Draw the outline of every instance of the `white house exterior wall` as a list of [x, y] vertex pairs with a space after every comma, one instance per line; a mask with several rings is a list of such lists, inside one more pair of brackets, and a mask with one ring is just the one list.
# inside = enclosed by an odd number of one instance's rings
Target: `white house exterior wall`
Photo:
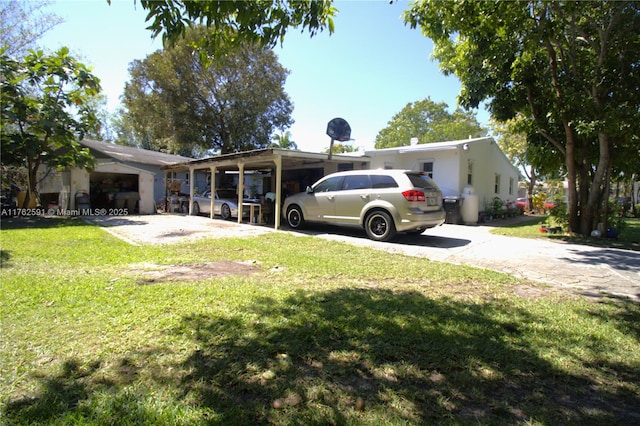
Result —
[[386, 153], [382, 150], [375, 152], [366, 152], [371, 156], [370, 169], [388, 168], [418, 170], [422, 170], [423, 164], [427, 162], [433, 162], [433, 179], [441, 188], [446, 195], [459, 195], [462, 189], [458, 187], [461, 172], [460, 167], [460, 154], [457, 149], [450, 149], [441, 151], [407, 152], [399, 151], [401, 152]]
[[[479, 199], [479, 209], [483, 210], [498, 195], [504, 202], [513, 201], [517, 198], [517, 186], [519, 174], [515, 166], [511, 164], [491, 136], [484, 138], [410, 146], [391, 149], [372, 150], [365, 153], [370, 159], [370, 168], [395, 168], [421, 170], [424, 162], [433, 161], [433, 179], [441, 187], [444, 195], [459, 196], [468, 184], [468, 177], [469, 161], [472, 165], [472, 186]], [[495, 185], [496, 175], [500, 175], [500, 187], [498, 193], [495, 192]]]
[[[473, 180], [472, 185], [479, 196], [479, 202], [480, 210], [483, 210], [491, 204], [493, 198], [499, 197], [506, 203], [511, 201], [515, 202], [517, 195], [518, 171], [508, 160], [504, 154], [493, 140], [469, 145], [469, 157], [473, 163]], [[495, 192], [496, 176], [500, 177], [499, 192]]]

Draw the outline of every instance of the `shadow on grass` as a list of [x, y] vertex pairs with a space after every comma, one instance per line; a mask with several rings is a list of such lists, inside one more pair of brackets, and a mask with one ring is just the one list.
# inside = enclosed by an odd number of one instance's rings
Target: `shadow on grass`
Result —
[[4, 230], [27, 229], [33, 228], [46, 229], [81, 226], [90, 226], [78, 217], [68, 216], [49, 216], [45, 217], [39, 216], [29, 217], [23, 216], [25, 217], [19, 217], [3, 218], [1, 222], [1, 228]]
[[[584, 357], [600, 360], [582, 371], [561, 371], [539, 356], [540, 347], [551, 346], [574, 362], [581, 363], [570, 346], [584, 337], [537, 327], [541, 320], [527, 312], [502, 303], [470, 304], [451, 299], [433, 300], [416, 293], [369, 289], [343, 289], [319, 294], [302, 292], [282, 301], [269, 298], [257, 301], [234, 315], [223, 317], [200, 314], [184, 317], [180, 325], [166, 333], [191, 340], [195, 349], [162, 371], [174, 371], [173, 381], [164, 373], [156, 375], [150, 389], [144, 392], [174, 394], [175, 411], [193, 410], [192, 424], [308, 424], [508, 424], [529, 422], [543, 424], [637, 424], [640, 420], [640, 396], [633, 391], [640, 371], [599, 358], [602, 347], [578, 346], [592, 352]], [[5, 418], [18, 424], [45, 423], [62, 418], [80, 421], [149, 424], [162, 418], [156, 404], [142, 405], [143, 391], [125, 393], [117, 388], [123, 385], [122, 376], [135, 381], [137, 372], [117, 375], [113, 382], [100, 382], [99, 391], [90, 392], [104, 375], [91, 368], [80, 374], [72, 362], [58, 377], [42, 378], [42, 389], [38, 396], [8, 403]], [[125, 365], [152, 372], [161, 370], [157, 365], [147, 365], [155, 358], [142, 355]], [[618, 316], [620, 327], [637, 327], [638, 313]], [[112, 391], [110, 406], [97, 411], [96, 395]], [[616, 379], [604, 386], [600, 381], [606, 375]], [[187, 423], [179, 418], [167, 418], [171, 424]], [[134, 416], [123, 409], [137, 407]], [[117, 417], [107, 418], [103, 411]]]
[[12, 255], [10, 251], [8, 250], [0, 249], [0, 268], [9, 267], [11, 266], [11, 259]]
[[[249, 309], [267, 322], [256, 321], [248, 327], [239, 317], [221, 320], [198, 316], [186, 319], [185, 329], [193, 332], [202, 349], [194, 353], [183, 367], [193, 371], [183, 382], [186, 391], [198, 395], [200, 402], [217, 412], [228, 413], [228, 423], [260, 423], [273, 416], [280, 422], [299, 424], [339, 424], [355, 413], [353, 402], [361, 398], [380, 424], [403, 422], [418, 424], [444, 422], [512, 423], [533, 419], [544, 424], [571, 423], [614, 423], [640, 420], [640, 397], [621, 389], [611, 392], [600, 390], [590, 380], [558, 370], [539, 357], [527, 341], [525, 330], [536, 318], [495, 305], [471, 305], [454, 301], [433, 301], [418, 294], [371, 290], [341, 290], [316, 297], [301, 294], [280, 304], [266, 299]], [[272, 401], [297, 395], [305, 404], [292, 404], [287, 412], [269, 412]], [[632, 383], [639, 371], [628, 371], [604, 364], [597, 367], [618, 371], [620, 381]], [[570, 342], [574, 336], [555, 336]], [[275, 326], [266, 323], [280, 318]], [[511, 318], [503, 322], [494, 318]]]
[[85, 226], [95, 226], [108, 227], [128, 225], [144, 225], [148, 222], [141, 220], [133, 220], [129, 219], [125, 216], [36, 216], [30, 217], [22, 216], [20, 217], [3, 218], [1, 222], [1, 228], [5, 230], [37, 228], [42, 229]]

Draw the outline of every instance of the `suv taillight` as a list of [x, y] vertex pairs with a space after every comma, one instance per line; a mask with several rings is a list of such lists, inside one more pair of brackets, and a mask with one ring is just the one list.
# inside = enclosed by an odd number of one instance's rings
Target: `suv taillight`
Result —
[[425, 193], [421, 191], [413, 190], [408, 190], [401, 193], [403, 194], [403, 195], [407, 201], [412, 202], [425, 202]]

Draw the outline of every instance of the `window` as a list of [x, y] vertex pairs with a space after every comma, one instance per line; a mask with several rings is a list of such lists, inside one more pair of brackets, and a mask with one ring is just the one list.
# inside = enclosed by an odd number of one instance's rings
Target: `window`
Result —
[[385, 188], [395, 188], [399, 186], [392, 176], [384, 175], [371, 175], [371, 180], [372, 188], [380, 189]]
[[353, 163], [342, 163], [338, 164], [338, 171], [348, 171], [353, 170]]
[[424, 171], [429, 177], [429, 178], [433, 179], [433, 165], [434, 167], [433, 161], [427, 161], [422, 164], [422, 171]]
[[473, 173], [473, 162], [470, 160], [468, 160], [467, 169], [467, 185], [473, 185], [473, 181], [472, 177]]
[[500, 192], [500, 186], [501, 176], [498, 174], [495, 175], [494, 192], [495, 194], [499, 194]]
[[370, 183], [368, 175], [351, 175], [349, 176], [345, 176], [342, 186], [342, 190], [350, 190], [365, 189], [370, 188]]
[[341, 185], [343, 178], [341, 177], [332, 177], [325, 180], [319, 184], [314, 187], [314, 192], [327, 192], [339, 190], [337, 189], [341, 187]]
[[[174, 182], [178, 183], [182, 183], [182, 181], [179, 177], [179, 173], [174, 171], [175, 172], [169, 172], [167, 175], [169, 184], [170, 183]], [[184, 182], [189, 185], [189, 180], [190, 176], [189, 172], [186, 172]]]
[[509, 180], [509, 195], [513, 195], [514, 193], [514, 186], [515, 188], [514, 182], [515, 184], [515, 179], [512, 177], [510, 177]]

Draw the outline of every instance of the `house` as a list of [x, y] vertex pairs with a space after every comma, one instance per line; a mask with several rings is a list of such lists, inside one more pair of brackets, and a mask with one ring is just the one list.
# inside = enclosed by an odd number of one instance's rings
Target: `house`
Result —
[[[276, 227], [279, 227], [279, 206], [287, 195], [302, 191], [321, 177], [332, 172], [355, 169], [394, 168], [426, 171], [441, 188], [444, 195], [457, 199], [464, 217], [465, 210], [470, 219], [464, 219], [465, 223], [477, 223], [478, 213], [490, 207], [497, 196], [505, 203], [515, 202], [517, 196], [519, 172], [509, 161], [491, 136], [465, 140], [414, 145], [394, 148], [369, 150], [363, 153], [352, 153], [329, 156], [325, 154], [271, 148], [228, 154], [188, 161], [163, 167], [169, 175], [180, 172], [189, 174], [189, 178], [180, 182], [182, 186], [191, 181], [188, 189], [181, 190], [188, 195], [214, 188], [233, 186], [239, 192], [253, 196], [247, 187], [254, 186], [258, 195], [270, 192], [276, 193]], [[239, 206], [242, 198], [239, 194]]]
[[[105, 209], [126, 208], [129, 214], [133, 213], [150, 214], [156, 212], [156, 205], [164, 202], [168, 175], [167, 177], [161, 167], [192, 160], [191, 158], [93, 140], [85, 139], [79, 143], [89, 149], [96, 160], [96, 165], [93, 171], [77, 168], [59, 172], [49, 170], [43, 172], [43, 178], [38, 187], [42, 206], [55, 205], [64, 210]], [[184, 176], [175, 171], [173, 177], [178, 180]], [[184, 174], [186, 179], [188, 179], [188, 174]]]
[[373, 169], [378, 168], [398, 168], [424, 171], [438, 184], [446, 197], [471, 199], [468, 194], [474, 194], [477, 199], [479, 211], [485, 211], [490, 209], [496, 197], [503, 201], [505, 206], [515, 202], [518, 196], [519, 171], [508, 159], [491, 136], [471, 139], [423, 144], [415, 144], [401, 147], [371, 150], [364, 152], [370, 159], [369, 167]]

